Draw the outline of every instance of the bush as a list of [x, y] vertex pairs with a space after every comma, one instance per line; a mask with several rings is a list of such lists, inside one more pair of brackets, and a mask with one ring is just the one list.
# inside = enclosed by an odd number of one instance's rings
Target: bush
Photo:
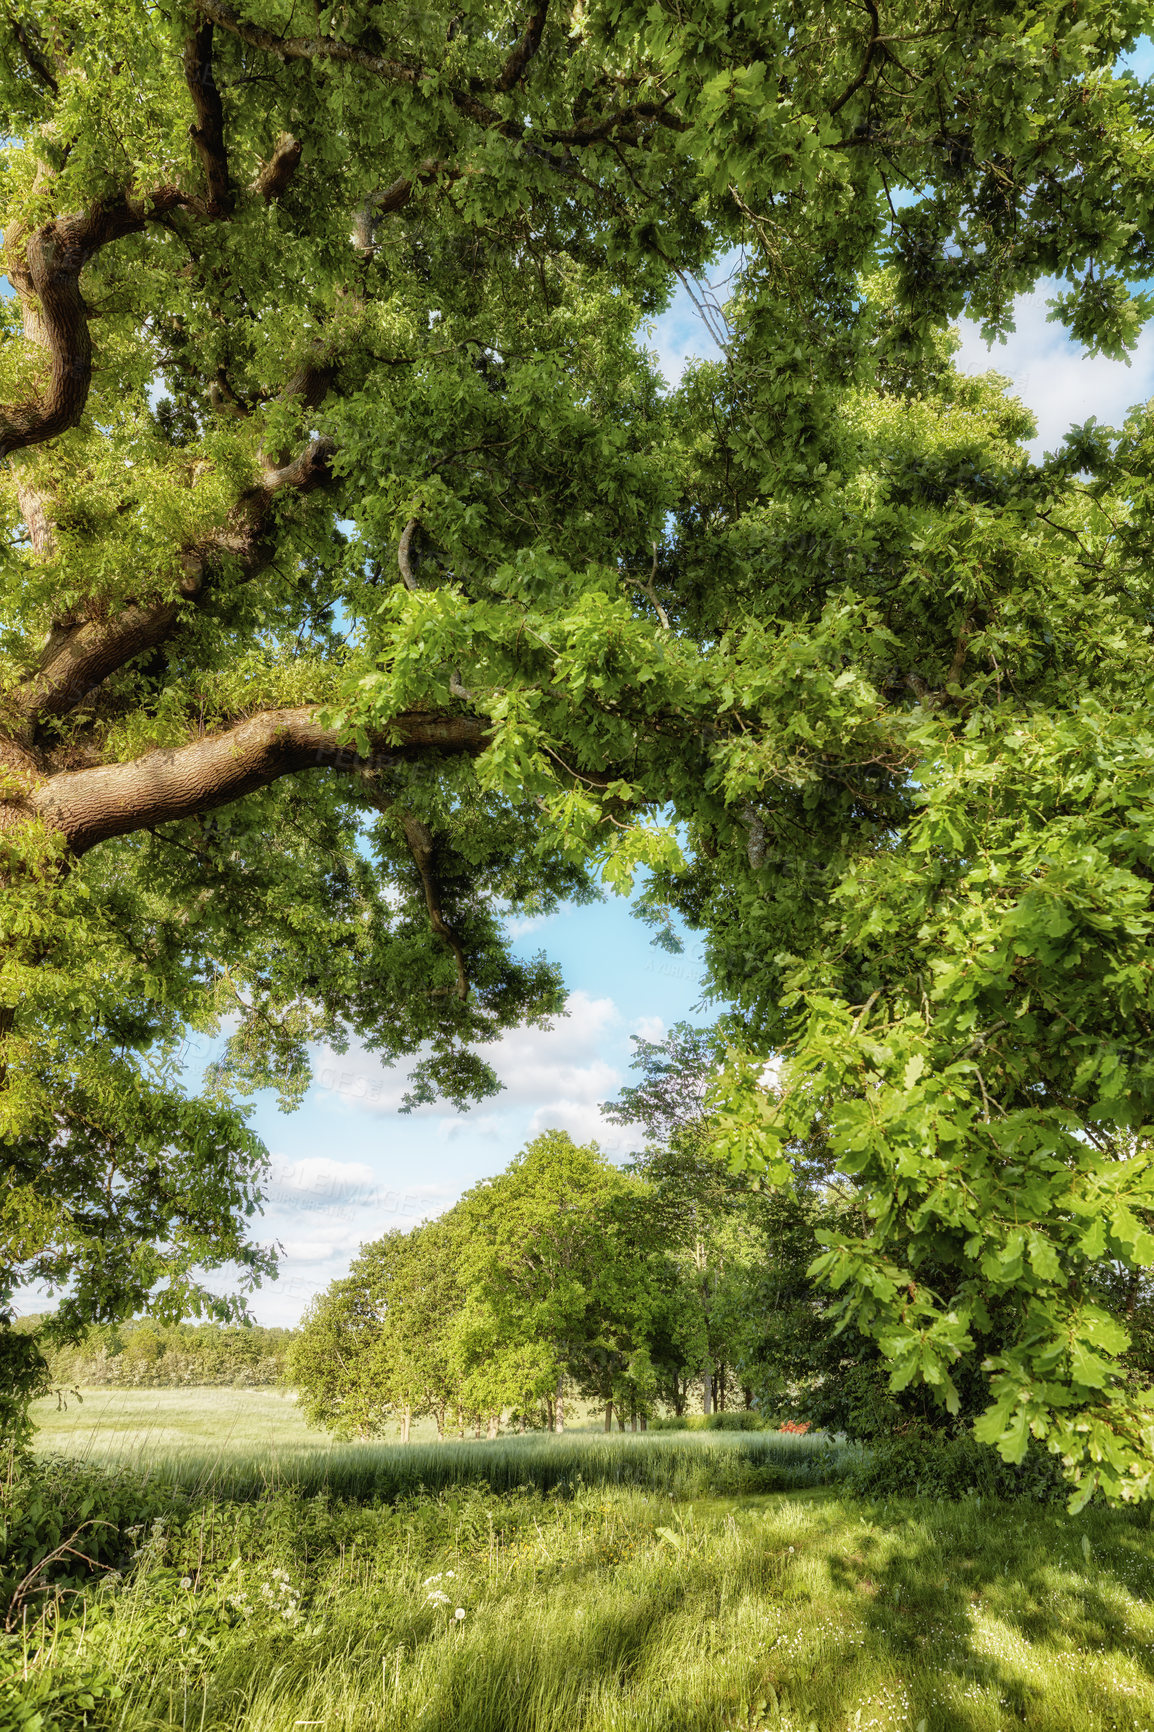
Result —
[[687, 1415], [662, 1417], [650, 1421], [649, 1429], [657, 1431], [716, 1431], [749, 1432], [771, 1429], [764, 1417], [755, 1410], [738, 1410], [730, 1412], [716, 1412], [709, 1415]]
[[144, 1480], [129, 1471], [91, 1466], [80, 1460], [49, 1456], [12, 1464], [0, 1481], [0, 1624], [17, 1593], [29, 1594], [62, 1584], [75, 1585], [91, 1578], [92, 1567], [122, 1569], [138, 1548], [143, 1531], [157, 1521], [168, 1524], [180, 1521], [191, 1506], [189, 1498], [172, 1486]]
[[1006, 1464], [993, 1449], [966, 1435], [947, 1439], [920, 1434], [882, 1441], [851, 1470], [845, 1481], [847, 1492], [867, 1498], [918, 1497], [952, 1500], [975, 1496], [1009, 1499], [1027, 1498], [1042, 1503], [1065, 1503], [1071, 1486], [1063, 1479], [1058, 1459], [1032, 1444], [1022, 1464]]

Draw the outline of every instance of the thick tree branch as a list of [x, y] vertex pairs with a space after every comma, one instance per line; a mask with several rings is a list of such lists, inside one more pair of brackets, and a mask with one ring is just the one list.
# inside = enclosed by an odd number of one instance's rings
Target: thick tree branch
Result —
[[163, 187], [140, 199], [123, 197], [100, 203], [84, 213], [55, 219], [30, 233], [17, 228], [10, 235], [6, 249], [8, 275], [25, 308], [26, 319], [35, 327], [28, 333], [45, 347], [50, 357], [50, 378], [44, 393], [32, 402], [0, 409], [0, 459], [17, 450], [52, 439], [78, 423], [86, 405], [91, 381], [92, 354], [87, 312], [78, 284], [82, 268], [102, 247], [123, 236], [142, 231], [148, 222], [189, 201], [177, 187]]
[[241, 498], [221, 532], [209, 541], [184, 551], [177, 593], [151, 603], [128, 603], [110, 619], [82, 621], [53, 634], [36, 674], [14, 690], [11, 704], [27, 726], [74, 710], [107, 677], [135, 657], [165, 641], [175, 627], [182, 607], [201, 598], [214, 560], [227, 554], [248, 577], [266, 566], [270, 551], [264, 536], [278, 495], [288, 489], [303, 495], [328, 481], [333, 441], [320, 437], [283, 468], [266, 467], [261, 483]]
[[837, 114], [851, 99], [864, 84], [879, 50], [884, 60], [887, 52], [882, 40], [879, 13], [874, 0], [862, 0], [870, 16], [872, 31], [859, 72], [842, 94], [831, 106], [828, 112], [830, 118]]
[[457, 934], [444, 918], [435, 868], [435, 842], [432, 834], [423, 821], [411, 814], [402, 816], [402, 825], [409, 849], [421, 878], [431, 927], [454, 957], [457, 971], [457, 995], [463, 1002], [469, 998], [470, 985], [464, 952]]
[[[198, 0], [201, 14], [247, 43], [284, 61], [330, 60], [353, 65], [389, 83], [419, 88], [425, 68], [390, 58], [364, 46], [320, 34], [288, 37], [244, 20], [222, 0]], [[682, 131], [687, 123], [667, 112], [668, 98], [661, 102], [640, 101], [572, 129], [544, 130], [533, 136], [545, 144], [564, 144], [579, 147], [603, 141], [636, 121], [655, 121]], [[524, 138], [525, 129], [518, 121], [498, 113], [473, 94], [473, 88], [486, 88], [482, 80], [470, 80], [471, 88], [447, 86], [447, 94], [459, 113], [481, 125], [515, 141]], [[489, 87], [502, 93], [512, 87], [539, 44], [539, 36], [529, 52], [534, 21], [539, 16], [544, 26], [544, 7], [534, 16], [501, 74]], [[508, 84], [503, 82], [512, 67], [515, 71]], [[522, 50], [527, 50], [519, 66], [515, 65]]]
[[207, 21], [186, 42], [184, 57], [185, 78], [197, 115], [197, 122], [190, 127], [189, 134], [200, 159], [208, 187], [207, 214], [217, 216], [230, 212], [236, 200], [230, 176], [224, 137], [223, 108], [219, 91], [215, 81], [212, 62], [213, 24]]
[[527, 66], [538, 51], [548, 13], [548, 0], [539, 5], [532, 14], [521, 37], [509, 57], [494, 87], [498, 92], [505, 93], [512, 89], [520, 80]]
[[418, 519], [414, 517], [408, 520], [400, 538], [398, 549], [398, 564], [405, 587], [410, 591], [415, 591], [418, 587], [412, 570], [410, 554], [413, 535], [418, 526]]
[[275, 202], [287, 188], [299, 164], [302, 153], [302, 143], [291, 134], [286, 132], [278, 137], [272, 156], [262, 167], [253, 184], [253, 190], [269, 203]]
[[421, 67], [394, 60], [356, 44], [321, 34], [290, 37], [243, 20], [234, 9], [218, 0], [199, 0], [199, 9], [203, 16], [248, 44], [283, 61], [301, 60], [305, 61], [328, 60], [352, 64], [390, 82], [416, 87], [421, 79]]
[[262, 712], [219, 734], [207, 736], [182, 747], [154, 752], [131, 762], [57, 774], [30, 793], [22, 804], [27, 815], [39, 817], [50, 830], [62, 836], [70, 852], [77, 857], [101, 841], [218, 808], [290, 774], [317, 769], [359, 774], [429, 755], [478, 754], [487, 743], [489, 723], [478, 718], [415, 712], [394, 718], [371, 759], [358, 755], [335, 730], [320, 726], [311, 707]]
[[55, 97], [59, 94], [58, 82], [49, 62], [49, 57], [42, 37], [34, 24], [24, 21], [9, 13], [9, 23], [15, 38], [23, 53], [29, 68], [40, 83]]

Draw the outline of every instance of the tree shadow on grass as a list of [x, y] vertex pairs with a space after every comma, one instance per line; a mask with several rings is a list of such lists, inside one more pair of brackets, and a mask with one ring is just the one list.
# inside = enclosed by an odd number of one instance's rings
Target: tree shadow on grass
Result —
[[1072, 1518], [1062, 1509], [975, 1499], [954, 1504], [915, 1500], [860, 1507], [864, 1530], [854, 1552], [828, 1555], [831, 1582], [858, 1604], [871, 1651], [911, 1677], [911, 1725], [925, 1721], [926, 1732], [984, 1732], [1021, 1723], [1046, 1732], [1125, 1732], [1154, 1723], [1154, 1621], [1143, 1622], [1142, 1602], [1154, 1597], [1154, 1538], [1143, 1516], [1097, 1509]]

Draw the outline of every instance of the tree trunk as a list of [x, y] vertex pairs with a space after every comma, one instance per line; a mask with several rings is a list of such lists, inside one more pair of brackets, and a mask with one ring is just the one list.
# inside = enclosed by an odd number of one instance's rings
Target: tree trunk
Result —
[[610, 1401], [606, 1403], [604, 1423], [604, 1431], [609, 1434], [612, 1430], [613, 1410], [613, 1403]]
[[647, 1431], [647, 1416], [643, 1414], [640, 1418], [640, 1428], [642, 1432]]
[[555, 1414], [554, 1431], [559, 1434], [564, 1432], [564, 1392], [563, 1375], [559, 1375], [558, 1379], [555, 1400]]
[[436, 1417], [437, 1437], [439, 1442], [443, 1442], [445, 1434], [445, 1411], [442, 1407], [436, 1410]]
[[635, 1410], [631, 1415], [630, 1424], [630, 1428], [632, 1432], [636, 1433], [638, 1428], [638, 1417]]
[[401, 1422], [401, 1443], [408, 1444], [410, 1440], [410, 1432], [412, 1412], [411, 1406], [406, 1405], [403, 1411]]
[[703, 1373], [703, 1412], [707, 1417], [713, 1412], [713, 1380], [711, 1372], [707, 1367]]
[[487, 1436], [489, 1441], [493, 1441], [497, 1438], [499, 1429], [499, 1414], [490, 1414], [488, 1421]]

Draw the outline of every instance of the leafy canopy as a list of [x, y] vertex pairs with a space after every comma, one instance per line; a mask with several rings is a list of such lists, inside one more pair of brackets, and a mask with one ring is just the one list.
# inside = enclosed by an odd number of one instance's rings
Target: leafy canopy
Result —
[[[559, 1011], [557, 972], [512, 956], [504, 920], [647, 870], [652, 917], [677, 909], [706, 932], [713, 981], [750, 1059], [730, 1089], [733, 1151], [782, 1180], [815, 1124], [868, 1200], [863, 1231], [829, 1247], [826, 1274], [906, 1377], [950, 1395], [951, 1364], [981, 1350], [986, 1287], [1020, 1296], [1020, 1330], [993, 1361], [984, 1434], [1013, 1454], [1031, 1429], [1059, 1449], [1084, 1488], [1144, 1496], [1153, 1456], [1149, 1409], [1118, 1379], [1123, 1336], [1086, 1298], [1086, 1259], [1148, 1260], [1148, 1075], [1148, 423], [1084, 432], [1041, 467], [1022, 455], [1030, 420], [997, 384], [955, 374], [947, 323], [964, 311], [1002, 332], [1018, 291], [1058, 276], [1057, 314], [1088, 349], [1123, 354], [1147, 318], [1152, 182], [1148, 92], [1115, 65], [1150, 19], [1138, 0], [951, 5], [622, 5], [321, 8], [305, 27], [285, 1], [29, 4], [0, 21], [6, 301], [0, 367], [5, 552], [0, 571], [0, 1112], [4, 1288], [35, 1278], [67, 1292], [61, 1322], [210, 1303], [203, 1268], [229, 1261], [256, 1280], [270, 1261], [248, 1238], [264, 1157], [235, 1101], [259, 1085], [299, 1099], [312, 1042], [356, 1037], [386, 1058], [415, 1057], [414, 1098], [475, 1099], [496, 1087], [482, 1050], [506, 1026]], [[736, 257], [723, 355], [666, 392], [637, 335], [684, 274]], [[190, 1093], [178, 1059], [185, 1031], [225, 1026], [229, 1051], [203, 1092]], [[785, 1106], [768, 1102], [756, 1081], [770, 1052], [782, 1055]]]

